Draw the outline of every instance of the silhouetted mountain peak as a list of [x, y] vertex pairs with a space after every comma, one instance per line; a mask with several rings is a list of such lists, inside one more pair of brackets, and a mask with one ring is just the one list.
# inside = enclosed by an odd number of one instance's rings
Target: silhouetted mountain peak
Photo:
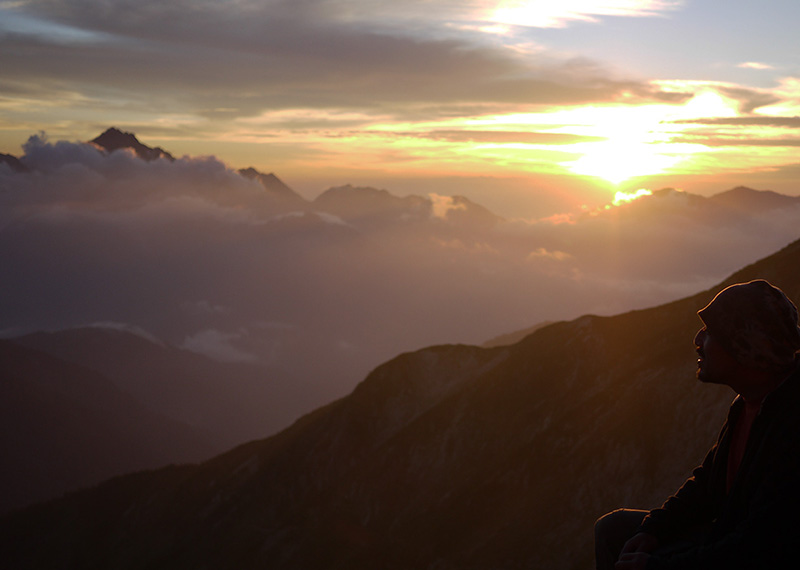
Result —
[[378, 189], [371, 187], [357, 187], [349, 184], [330, 188], [317, 197], [313, 203], [315, 207], [341, 217], [346, 220], [352, 220], [358, 218], [383, 217], [388, 216], [395, 218], [403, 217], [428, 218], [431, 212], [431, 204], [429, 200], [419, 196], [398, 197], [383, 189]]
[[666, 187], [653, 191], [652, 196], [656, 198], [665, 198], [679, 194], [683, 194], [683, 192], [674, 188], [670, 187]]
[[352, 203], [357, 201], [362, 203], [374, 205], [383, 205], [396, 203], [399, 199], [391, 194], [386, 189], [379, 189], [371, 187], [359, 187], [349, 184], [340, 186], [332, 187], [320, 194], [315, 200], [316, 205], [324, 205], [346, 201]]
[[743, 186], [739, 186], [718, 194], [713, 195], [710, 199], [713, 203], [736, 209], [748, 211], [762, 211], [780, 208], [796, 204], [800, 202], [800, 197], [789, 196], [769, 190], [757, 190]]
[[721, 196], [725, 195], [730, 196], [753, 196], [759, 194], [770, 193], [774, 194], [774, 192], [767, 190], [763, 191], [744, 186], [738, 186], [736, 187], [718, 194], [716, 196]]
[[16, 157], [12, 155], [0, 153], [0, 165], [5, 164], [14, 172], [27, 172], [29, 169]]
[[476, 229], [481, 228], [487, 229], [502, 221], [501, 217], [496, 215], [486, 208], [474, 202], [463, 196], [457, 195], [450, 197], [444, 218], [449, 222], [459, 225], [467, 225]]
[[313, 203], [317, 208], [334, 214], [346, 220], [373, 218], [380, 219], [393, 219], [397, 221], [424, 221], [433, 218], [458, 226], [468, 226], [473, 229], [490, 228], [503, 219], [463, 196], [429, 196], [410, 195], [402, 197], [395, 196], [386, 190], [369, 187], [358, 187], [350, 185], [344, 185], [327, 189]]
[[248, 179], [259, 181], [266, 191], [274, 198], [283, 205], [294, 208], [305, 208], [309, 203], [288, 186], [273, 173], [265, 174], [252, 167], [238, 170], [240, 175]]
[[133, 133], [124, 132], [114, 127], [111, 127], [90, 142], [110, 153], [119, 149], [129, 148], [133, 150], [139, 158], [149, 161], [164, 158], [170, 161], [176, 160], [170, 153], [159, 147], [152, 148], [141, 143]]

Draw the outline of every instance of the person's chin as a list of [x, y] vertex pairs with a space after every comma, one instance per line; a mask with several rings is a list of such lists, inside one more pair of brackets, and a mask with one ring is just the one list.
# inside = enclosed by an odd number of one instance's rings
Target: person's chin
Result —
[[696, 376], [697, 380], [702, 383], [709, 384], [722, 384], [722, 382], [707, 374], [702, 369], [698, 369]]
[[699, 382], [704, 383], [714, 383], [713, 379], [706, 373], [702, 366], [698, 366], [696, 373], [696, 378]]

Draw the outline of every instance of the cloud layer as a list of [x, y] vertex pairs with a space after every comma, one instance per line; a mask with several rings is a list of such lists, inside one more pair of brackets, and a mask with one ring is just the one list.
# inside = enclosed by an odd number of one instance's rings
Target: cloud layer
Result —
[[[0, 3], [0, 119], [0, 151], [15, 152], [17, 138], [42, 128], [60, 135], [86, 137], [112, 123], [143, 134], [180, 153], [212, 152], [232, 164], [278, 170], [303, 183], [305, 196], [320, 190], [318, 185], [365, 180], [489, 176], [505, 182], [511, 177], [559, 176], [565, 184], [591, 184], [597, 189], [639, 176], [664, 175], [655, 185], [681, 186], [684, 176], [782, 168], [794, 162], [795, 139], [775, 130], [800, 110], [797, 84], [776, 46], [786, 32], [783, 17], [796, 5], [777, 0], [770, 35], [770, 53], [736, 53], [720, 62], [693, 28], [702, 24], [715, 45], [726, 45], [717, 16], [692, 3], [664, 0], [598, 0], [554, 3], [416, 0], [401, 3], [359, 0], [305, 0], [165, 2], [31, 0]], [[645, 63], [645, 58], [686, 66], [686, 75]], [[738, 8], [730, 14], [755, 25], [757, 8]]]
[[[29, 1], [4, 10], [17, 22], [0, 33], [0, 63], [4, 70], [4, 91], [14, 91], [41, 105], [40, 115], [60, 100], [77, 109], [94, 107], [132, 117], [159, 114], [179, 126], [181, 116], [229, 121], [280, 109], [358, 109], [370, 116], [391, 114], [396, 119], [447, 116], [464, 104], [499, 108], [509, 105], [566, 104], [610, 101], [624, 91], [646, 99], [658, 95], [658, 91], [645, 83], [614, 77], [608, 68], [581, 57], [566, 56], [540, 49], [531, 54], [480, 39], [487, 34], [448, 27], [455, 21], [478, 19], [491, 21], [495, 3], [471, 2], [457, 8], [446, 2], [379, 3], [323, 0], [252, 2], [106, 2], [101, 0], [57, 1]], [[565, 6], [547, 17], [557, 19], [607, 13], [651, 14], [667, 6], [659, 2], [583, 2], [578, 6]]]
[[619, 205], [536, 220], [504, 220], [466, 198], [442, 195], [397, 197], [386, 191], [348, 186], [331, 189], [302, 209], [287, 211], [269, 199], [264, 187], [212, 157], [144, 162], [125, 150], [105, 155], [91, 145], [50, 141], [40, 134], [29, 138], [22, 160], [31, 172], [17, 173], [0, 165], [0, 262], [11, 269], [0, 283], [0, 328], [5, 335], [101, 322], [126, 323], [170, 342], [226, 360], [258, 361], [294, 371], [318, 386], [317, 403], [344, 393], [372, 367], [404, 350], [450, 341], [474, 343], [545, 320], [569, 319], [588, 312], [607, 314], [667, 301], [702, 289], [797, 238], [798, 199], [742, 189], [707, 198], [673, 190], [658, 191]]

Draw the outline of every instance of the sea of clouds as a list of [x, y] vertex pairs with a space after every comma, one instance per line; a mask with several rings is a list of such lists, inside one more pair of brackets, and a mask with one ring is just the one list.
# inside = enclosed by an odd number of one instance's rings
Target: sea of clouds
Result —
[[21, 159], [30, 171], [19, 173], [0, 163], [0, 262], [5, 269], [0, 284], [0, 332], [5, 336], [98, 323], [131, 327], [164, 341], [223, 360], [259, 362], [298, 374], [315, 386], [308, 409], [347, 392], [373, 367], [401, 352], [439, 343], [476, 343], [547, 320], [571, 319], [586, 313], [610, 314], [665, 302], [709, 288], [734, 271], [799, 238], [800, 200], [761, 192], [740, 192], [706, 198], [674, 190], [659, 191], [631, 202], [591, 211], [566, 212], [540, 220], [504, 220], [466, 199], [441, 195], [398, 198], [383, 190], [343, 188], [298, 210], [281, 210], [258, 180], [246, 178], [214, 157], [143, 161], [127, 150], [106, 154], [90, 144], [48, 141], [41, 133], [28, 139]]

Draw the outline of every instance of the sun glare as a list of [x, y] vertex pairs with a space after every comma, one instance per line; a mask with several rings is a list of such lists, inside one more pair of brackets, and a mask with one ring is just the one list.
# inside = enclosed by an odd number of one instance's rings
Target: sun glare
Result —
[[652, 191], [643, 188], [637, 190], [634, 192], [628, 192], [620, 191], [616, 192], [613, 202], [613, 205], [617, 206], [634, 201], [642, 197], [652, 195]]
[[[240, 128], [232, 137], [239, 142], [269, 144], [278, 131], [283, 145], [292, 142], [305, 152], [283, 157], [301, 170], [313, 164], [346, 171], [363, 169], [365, 161], [378, 171], [399, 172], [410, 168], [434, 174], [463, 173], [499, 175], [524, 172], [545, 175], [571, 174], [596, 178], [616, 186], [634, 178], [662, 175], [679, 169], [684, 172], [718, 169], [725, 157], [732, 156], [732, 151], [705, 144], [706, 137], [691, 120], [738, 116], [737, 102], [724, 94], [728, 85], [683, 81], [652, 82], [659, 91], [678, 94], [693, 93], [692, 98], [676, 103], [648, 102], [633, 104], [628, 101], [599, 105], [569, 106], [537, 111], [530, 107], [503, 113], [483, 113], [431, 120], [399, 122], [386, 115], [337, 110], [316, 110], [296, 109], [270, 112], [236, 122]], [[762, 164], [765, 159], [757, 150], [740, 148], [735, 163]], [[729, 136], [744, 137], [739, 129]], [[796, 89], [795, 85], [787, 85], [786, 90]]]
[[[680, 163], [688, 163], [695, 159], [698, 153], [707, 151], [700, 145], [677, 144], [671, 140], [686, 128], [675, 121], [697, 117], [715, 117], [736, 116], [735, 103], [709, 88], [697, 90], [697, 94], [683, 105], [647, 104], [633, 107], [620, 105], [590, 107], [573, 111], [575, 118], [583, 123], [582, 131], [571, 127], [572, 132], [605, 137], [604, 141], [571, 145], [581, 156], [567, 166], [573, 173], [601, 178], [615, 185], [636, 177], [661, 174]], [[686, 87], [676, 81], [675, 89]]]
[[663, 172], [678, 161], [678, 157], [664, 155], [657, 152], [656, 147], [652, 147], [643, 142], [609, 140], [609, 142], [596, 144], [581, 157], [570, 165], [570, 170], [577, 174], [598, 177], [614, 184], [618, 184], [634, 177], [658, 174]]
[[602, 107], [586, 110], [585, 118], [588, 130], [605, 137], [605, 141], [574, 145], [582, 156], [567, 166], [573, 173], [601, 178], [614, 184], [618, 184], [633, 177], [660, 173], [676, 163], [680, 158], [666, 153], [662, 125], [665, 118], [665, 110], [662, 104], [636, 107]]

